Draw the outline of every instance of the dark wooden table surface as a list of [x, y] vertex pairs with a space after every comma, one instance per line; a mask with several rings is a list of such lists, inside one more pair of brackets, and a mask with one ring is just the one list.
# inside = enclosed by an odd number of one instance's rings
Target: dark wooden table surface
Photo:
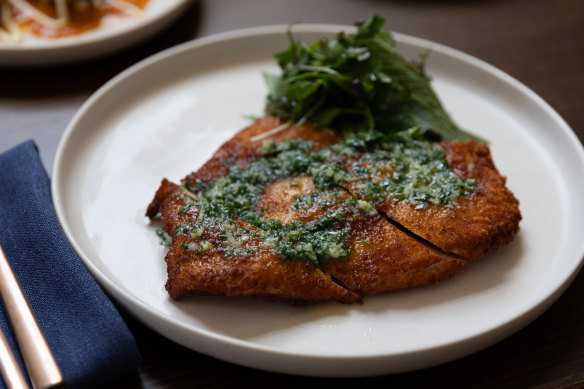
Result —
[[[0, 68], [0, 152], [32, 137], [39, 145], [43, 161], [50, 172], [58, 143], [66, 125], [83, 102], [106, 81], [129, 66], [150, 55], [181, 42], [224, 31], [259, 25], [284, 24], [294, 21], [348, 24], [376, 13], [385, 17], [391, 30], [426, 38], [461, 50], [488, 62], [515, 77], [539, 94], [568, 122], [580, 139], [584, 141], [584, 0], [452, 0], [448, 1], [366, 0], [202, 0], [197, 2], [173, 25], [154, 38], [122, 53], [90, 62], [61, 67], [37, 69]], [[485, 350], [460, 360], [425, 370], [390, 376], [355, 379], [328, 379], [288, 376], [249, 369], [210, 358], [172, 343], [124, 314], [144, 356], [144, 362], [138, 371], [121, 378], [110, 386], [117, 388], [230, 388], [295, 387], [311, 385], [327, 388], [351, 386], [372, 387], [527, 388], [563, 388], [584, 387], [584, 275], [580, 275], [561, 298], [542, 316], [514, 335]]]

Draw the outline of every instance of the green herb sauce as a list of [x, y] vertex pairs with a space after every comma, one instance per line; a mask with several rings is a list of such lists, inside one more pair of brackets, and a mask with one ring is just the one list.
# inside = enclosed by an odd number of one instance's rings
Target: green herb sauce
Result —
[[[404, 200], [416, 204], [418, 209], [425, 208], [428, 204], [441, 205], [449, 205], [457, 202], [459, 197], [468, 195], [476, 190], [476, 181], [471, 179], [464, 179], [457, 176], [449, 167], [442, 150], [433, 143], [417, 138], [417, 129], [396, 134], [392, 142], [381, 134], [374, 138], [379, 143], [376, 147], [370, 148], [362, 154], [361, 159], [353, 165], [354, 176], [362, 179], [358, 196], [374, 202], [390, 197], [397, 201]], [[362, 145], [372, 140], [364, 140]], [[371, 138], [371, 132], [366, 135]], [[359, 139], [353, 139], [354, 144]]]
[[[312, 142], [301, 140], [287, 140], [277, 143], [265, 141], [262, 149], [263, 155], [245, 167], [232, 165], [227, 175], [207, 184], [197, 183], [184, 186], [191, 193], [178, 195], [185, 205], [178, 214], [187, 217], [196, 218], [195, 222], [180, 224], [174, 234], [188, 236], [193, 242], [184, 244], [184, 250], [205, 252], [211, 249], [222, 250], [227, 257], [251, 255], [259, 251], [270, 250], [283, 257], [310, 261], [321, 266], [327, 259], [342, 259], [351, 252], [346, 242], [351, 232], [350, 224], [356, 215], [376, 215], [375, 202], [388, 198], [415, 203], [417, 208], [423, 208], [429, 204], [448, 206], [475, 190], [476, 184], [473, 180], [461, 179], [450, 170], [441, 149], [432, 143], [419, 138], [417, 128], [389, 135], [374, 131], [353, 132], [343, 143], [317, 150]], [[297, 221], [285, 224], [276, 219], [265, 219], [257, 205], [264, 187], [278, 179], [293, 179], [302, 176], [312, 176], [315, 190], [311, 193], [296, 196], [289, 212], [298, 212], [317, 206], [326, 211], [320, 219], [308, 221]], [[350, 182], [355, 183], [359, 190], [356, 198], [347, 196], [342, 186]], [[251, 248], [247, 245], [243, 246], [251, 237], [258, 238], [261, 243]], [[242, 228], [233, 221], [237, 219], [252, 225], [258, 229]], [[218, 238], [213, 241], [205, 240], [205, 231]], [[300, 182], [292, 180], [290, 186], [298, 186]]]

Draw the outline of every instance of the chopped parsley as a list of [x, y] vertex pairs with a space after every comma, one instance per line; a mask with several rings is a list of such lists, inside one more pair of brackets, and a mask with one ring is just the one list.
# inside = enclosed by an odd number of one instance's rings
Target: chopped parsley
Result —
[[[362, 198], [374, 202], [384, 199], [389, 196], [396, 200], [402, 200], [414, 203], [418, 209], [425, 208], [428, 204], [443, 205], [455, 204], [459, 197], [468, 195], [476, 190], [476, 182], [472, 179], [463, 179], [456, 175], [449, 167], [442, 150], [433, 143], [420, 138], [418, 128], [407, 131], [401, 132], [388, 137], [381, 135], [373, 138], [369, 132], [366, 139], [359, 140], [359, 135], [355, 135], [348, 143], [356, 144], [359, 149], [367, 151], [362, 152], [360, 160], [353, 165], [353, 169], [356, 179], [361, 181], [358, 195]], [[375, 146], [367, 148], [373, 140]]]
[[159, 229], [157, 229], [156, 231], [156, 235], [160, 238], [159, 243], [161, 246], [169, 247], [170, 245], [170, 241], [169, 237], [163, 230]]

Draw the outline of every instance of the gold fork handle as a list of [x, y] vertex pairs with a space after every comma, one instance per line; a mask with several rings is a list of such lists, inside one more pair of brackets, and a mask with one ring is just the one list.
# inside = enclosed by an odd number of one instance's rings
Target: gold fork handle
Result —
[[4, 303], [5, 309], [10, 321], [34, 389], [37, 389], [64, 387], [64, 380], [54, 357], [39, 327], [21, 287], [3, 250], [0, 245], [0, 294]]

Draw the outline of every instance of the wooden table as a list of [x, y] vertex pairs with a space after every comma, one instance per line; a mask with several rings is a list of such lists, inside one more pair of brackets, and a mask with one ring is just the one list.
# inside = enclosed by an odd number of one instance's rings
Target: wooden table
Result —
[[[496, 66], [524, 83], [551, 104], [575, 131], [580, 140], [584, 140], [584, 0], [470, 0], [464, 1], [344, 0], [209, 0], [198, 2], [171, 27], [149, 41], [123, 53], [92, 62], [57, 68], [35, 69], [0, 69], [0, 152], [30, 138], [35, 139], [40, 148], [43, 161], [50, 171], [61, 134], [77, 109], [101, 85], [122, 70], [148, 56], [173, 45], [195, 38], [229, 30], [259, 25], [284, 24], [295, 21], [349, 24], [377, 13], [385, 17], [391, 30], [429, 39], [464, 51]], [[584, 387], [584, 275], [580, 275], [564, 295], [543, 315], [518, 333], [481, 352], [457, 361], [425, 370], [391, 376], [362, 379], [322, 379], [287, 376], [253, 370], [213, 359], [172, 343], [125, 315], [145, 358], [138, 371], [121, 378], [111, 386], [117, 388], [225, 388], [298, 387], [312, 384], [327, 388], [350, 386], [369, 387], [467, 387], [551, 388]]]

